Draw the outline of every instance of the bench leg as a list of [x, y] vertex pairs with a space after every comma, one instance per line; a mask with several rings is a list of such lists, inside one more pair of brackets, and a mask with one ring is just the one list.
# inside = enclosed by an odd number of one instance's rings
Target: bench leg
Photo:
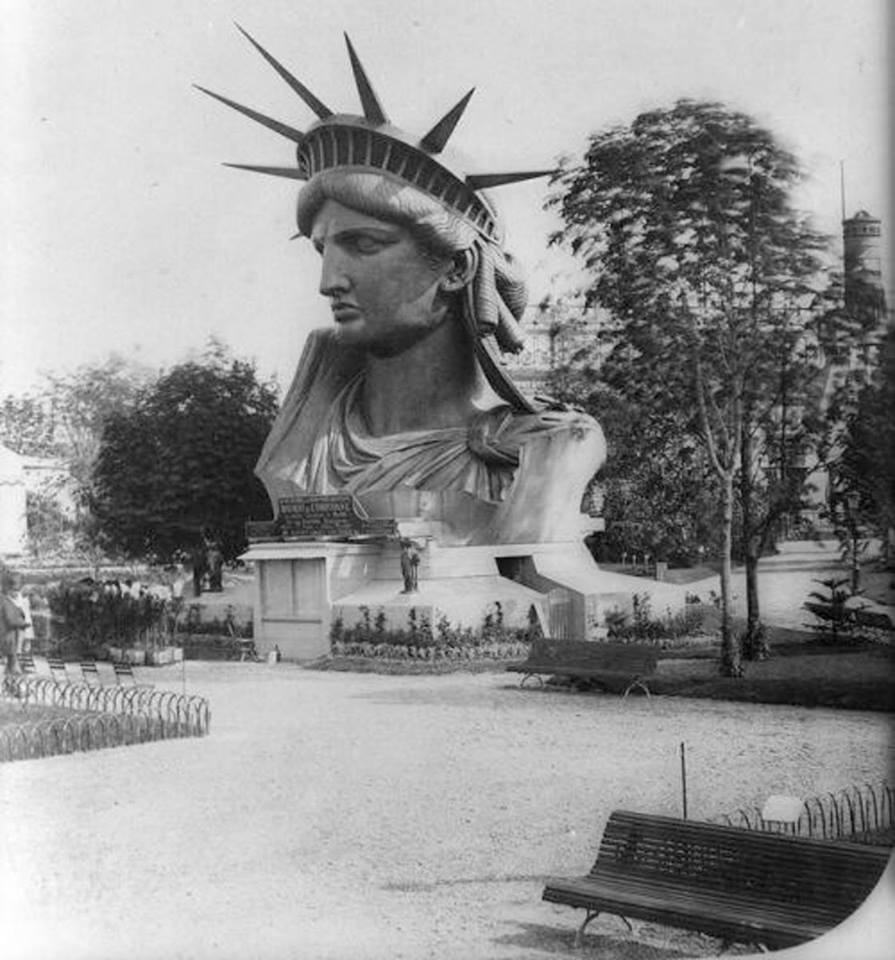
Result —
[[587, 910], [586, 918], [577, 930], [573, 947], [578, 948], [581, 946], [581, 942], [585, 929], [589, 924], [593, 920], [598, 916], [600, 911]]
[[[725, 939], [722, 939], [719, 952], [719, 955], [724, 953], [738, 942], [737, 941]], [[763, 953], [769, 953], [767, 946], [764, 943], [756, 942], [753, 944], [758, 948], [758, 952]]]
[[647, 699], [651, 699], [651, 695], [647, 685], [641, 678], [633, 678], [635, 679], [629, 684], [624, 693], [624, 698], [627, 698], [631, 690], [636, 687], [640, 688], [645, 692]]

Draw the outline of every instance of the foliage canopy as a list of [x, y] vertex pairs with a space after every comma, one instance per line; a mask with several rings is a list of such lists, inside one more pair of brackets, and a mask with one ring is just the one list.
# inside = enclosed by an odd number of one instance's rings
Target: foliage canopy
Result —
[[582, 259], [588, 272], [585, 300], [606, 310], [609, 318], [599, 332], [600, 377], [646, 426], [658, 419], [678, 432], [680, 451], [687, 450], [686, 437], [699, 442], [715, 475], [721, 536], [723, 622], [725, 672], [738, 672], [738, 654], [730, 634], [729, 584], [735, 497], [739, 493], [744, 539], [754, 555], [758, 547], [757, 492], [790, 505], [800, 492], [785, 465], [808, 442], [794, 409], [808, 400], [821, 371], [815, 317], [825, 293], [824, 260], [828, 242], [791, 203], [791, 193], [801, 176], [796, 158], [752, 118], [720, 104], [681, 100], [670, 108], [644, 112], [631, 123], [594, 134], [580, 163], [566, 162], [553, 180], [558, 189], [548, 202], [558, 210], [565, 224], [552, 238]]
[[130, 557], [151, 557], [163, 562], [182, 558], [199, 544], [204, 533], [218, 540], [226, 558], [233, 559], [244, 546], [244, 524], [247, 519], [269, 517], [268, 497], [252, 471], [276, 413], [277, 401], [272, 385], [258, 382], [253, 364], [229, 357], [224, 347], [213, 343], [201, 361], [189, 361], [174, 367], [140, 393], [133, 407], [107, 418], [94, 474], [91, 507], [97, 526], [97, 536], [106, 547]]

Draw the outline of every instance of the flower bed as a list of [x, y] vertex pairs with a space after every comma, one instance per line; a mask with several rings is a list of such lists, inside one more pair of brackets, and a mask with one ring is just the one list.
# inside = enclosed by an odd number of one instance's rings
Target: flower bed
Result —
[[394, 661], [415, 661], [423, 663], [490, 660], [495, 661], [525, 658], [532, 640], [542, 635], [536, 619], [527, 628], [511, 628], [504, 625], [501, 605], [495, 602], [494, 611], [486, 614], [480, 628], [458, 627], [443, 617], [433, 627], [428, 618], [418, 614], [416, 608], [410, 608], [407, 628], [389, 628], [383, 611], [373, 618], [368, 607], [360, 607], [362, 621], [346, 629], [341, 619], [336, 619], [330, 628], [331, 656], [338, 658], [357, 658]]

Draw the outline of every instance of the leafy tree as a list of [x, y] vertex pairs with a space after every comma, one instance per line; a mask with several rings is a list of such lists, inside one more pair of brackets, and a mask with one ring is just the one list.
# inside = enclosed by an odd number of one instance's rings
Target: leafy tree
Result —
[[829, 449], [828, 466], [832, 480], [830, 509], [834, 518], [842, 517], [846, 521], [842, 526], [844, 537], [856, 537], [856, 527], [863, 528], [888, 546], [895, 523], [895, 400], [895, 331], [888, 329], [877, 349], [871, 349], [865, 363], [854, 363], [845, 375], [829, 409]]
[[47, 553], [59, 552], [65, 548], [72, 525], [72, 519], [60, 506], [59, 500], [49, 491], [41, 489], [26, 492], [26, 514], [29, 549], [37, 557]]
[[105, 361], [86, 364], [67, 374], [44, 373], [42, 383], [34, 393], [19, 397], [6, 395], [0, 403], [0, 440], [20, 454], [57, 460], [60, 469], [37, 490], [28, 490], [28, 528], [31, 549], [37, 553], [85, 548], [93, 523], [88, 509], [92, 473], [105, 420], [113, 413], [126, 409], [132, 404], [140, 386], [148, 377], [146, 369], [113, 353]]
[[[826, 241], [790, 205], [789, 193], [801, 175], [795, 158], [749, 117], [718, 104], [680, 100], [672, 108], [645, 112], [629, 124], [593, 134], [581, 163], [566, 160], [553, 181], [559, 188], [549, 201], [561, 214], [565, 226], [552, 237], [582, 259], [592, 278], [585, 292], [588, 304], [602, 305], [612, 317], [601, 333], [606, 353], [600, 376], [640, 411], [674, 411], [682, 432], [700, 443], [716, 479], [721, 543], [722, 673], [740, 675], [740, 649], [731, 627], [730, 580], [737, 484], [748, 511], [756, 475], [768, 465], [773, 449], [764, 445], [770, 420], [784, 403], [781, 383], [791, 398], [802, 394], [816, 340], [813, 324]], [[757, 545], [750, 529], [744, 546], [754, 554]], [[756, 589], [750, 619], [758, 630]]]
[[598, 477], [603, 499], [601, 513], [607, 525], [597, 544], [602, 559], [616, 559], [637, 554], [685, 566], [698, 560], [705, 553], [714, 554], [717, 548], [717, 496], [713, 475], [703, 449], [682, 431], [678, 411], [641, 408], [604, 382], [598, 370], [586, 362], [586, 356], [576, 356], [569, 365], [556, 368], [549, 381], [550, 393], [563, 402], [579, 405], [601, 422], [607, 440], [608, 460]]
[[45, 374], [46, 385], [43, 390], [44, 401], [49, 404], [52, 411], [54, 440], [71, 474], [76, 501], [86, 504], [91, 486], [93, 470], [99, 451], [102, 434], [108, 418], [131, 409], [141, 387], [150, 379], [148, 369], [113, 353], [105, 361], [81, 365], [71, 374]]
[[269, 517], [269, 504], [263, 487], [252, 472], [275, 415], [277, 403], [273, 385], [258, 382], [253, 364], [230, 357], [224, 347], [213, 341], [204, 357], [177, 365], [140, 393], [133, 408], [116, 413], [107, 420], [93, 477], [92, 509], [97, 523], [97, 535], [102, 543], [131, 557], [152, 557], [166, 562], [192, 550], [205, 531], [218, 540], [226, 557], [231, 560], [244, 546], [244, 522], [251, 517]]
[[22, 455], [51, 457], [58, 455], [61, 451], [60, 445], [55, 438], [54, 420], [52, 414], [52, 406], [44, 397], [29, 394], [22, 396], [7, 395], [0, 402], [0, 443]]

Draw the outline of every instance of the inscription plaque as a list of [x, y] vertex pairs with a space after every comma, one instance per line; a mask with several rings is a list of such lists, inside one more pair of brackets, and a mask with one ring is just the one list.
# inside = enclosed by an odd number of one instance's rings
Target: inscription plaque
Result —
[[250, 540], [261, 540], [348, 539], [397, 536], [396, 520], [389, 518], [370, 518], [355, 497], [349, 494], [309, 495], [283, 498], [278, 501], [278, 516], [274, 521], [256, 522], [247, 525], [247, 533]]

